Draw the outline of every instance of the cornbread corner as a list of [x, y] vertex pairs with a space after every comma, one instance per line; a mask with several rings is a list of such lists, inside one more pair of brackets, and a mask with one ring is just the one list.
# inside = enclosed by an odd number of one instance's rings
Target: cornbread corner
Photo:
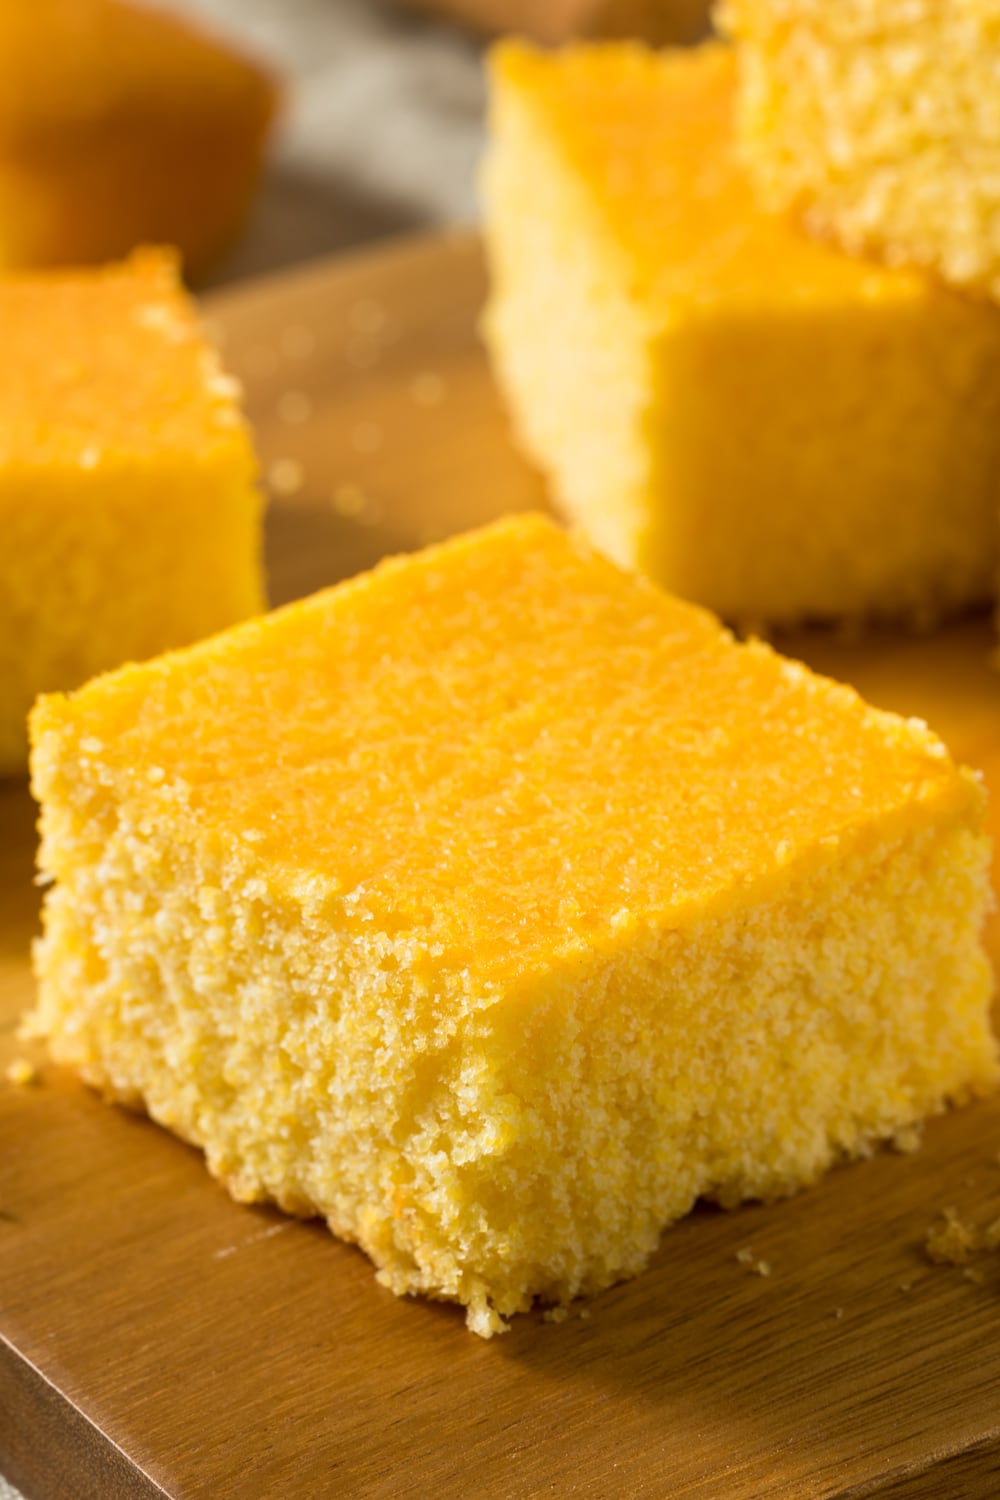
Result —
[[235, 383], [223, 373], [179, 284], [174, 255], [150, 250], [102, 270], [34, 273], [0, 278], [0, 318], [4, 357], [0, 365], [0, 759], [0, 775], [27, 767], [27, 714], [38, 692], [76, 687], [98, 671], [189, 643], [262, 609], [260, 500], [250, 437], [237, 405]]
[[464, 1303], [470, 1328], [488, 1336], [535, 1299], [558, 1306], [642, 1270], [663, 1228], [703, 1196], [728, 1204], [786, 1194], [933, 1112], [996, 1087], [999, 1066], [987, 1014], [992, 978], [979, 936], [988, 890], [983, 790], [922, 724], [888, 715], [758, 643], [738, 646], [712, 617], [631, 577], [539, 516], [511, 519], [371, 573], [192, 648], [41, 701], [33, 713], [33, 787], [40, 802], [46, 900], [34, 1026], [54, 1055], [112, 1098], [144, 1101], [152, 1117], [200, 1147], [235, 1196], [325, 1217], [335, 1234], [366, 1249], [386, 1287]]
[[723, 0], [717, 20], [740, 45], [739, 136], [763, 202], [772, 208], [795, 211], [813, 233], [838, 240], [852, 253], [874, 251], [892, 263], [927, 267], [953, 283], [1000, 297], [1000, 137], [996, 121], [996, 57], [1000, 41], [1000, 6], [993, 0], [943, 4], [936, 0], [837, 0], [836, 5], [809, 0]]
[[11, 0], [0, 6], [0, 270], [105, 262], [123, 256], [142, 243], [172, 243], [180, 249], [188, 275], [201, 275], [236, 236], [249, 207], [278, 103], [278, 87], [266, 70], [194, 25], [161, 9], [127, 0]]
[[731, 127], [737, 77], [732, 53], [718, 44], [661, 55], [631, 44], [578, 47], [554, 55], [506, 42], [491, 57], [491, 141], [482, 178], [491, 287], [484, 333], [520, 442], [547, 475], [556, 505], [612, 557], [740, 624], [786, 624], [801, 619], [894, 617], [920, 624], [993, 596], [998, 564], [997, 490], [1000, 483], [1000, 310], [967, 300], [922, 274], [860, 264], [759, 210], [736, 154]]

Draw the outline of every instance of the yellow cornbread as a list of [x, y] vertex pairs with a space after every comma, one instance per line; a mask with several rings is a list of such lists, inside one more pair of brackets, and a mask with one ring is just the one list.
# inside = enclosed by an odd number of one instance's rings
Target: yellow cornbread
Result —
[[250, 439], [234, 396], [178, 282], [173, 256], [151, 250], [101, 272], [45, 273], [0, 278], [0, 698], [0, 773], [25, 769], [28, 711], [38, 692], [76, 686], [98, 671], [196, 640], [257, 611], [263, 605], [260, 563], [260, 506]]
[[852, 252], [875, 250], [892, 263], [927, 266], [958, 285], [978, 287], [1000, 298], [1000, 110], [996, 66], [1000, 42], [1000, 4], [995, 0], [724, 0], [719, 21], [740, 44], [741, 74], [739, 129], [747, 160], [766, 204], [798, 211], [811, 231], [836, 238]]
[[177, 244], [189, 272], [200, 273], [224, 250], [242, 223], [258, 176], [263, 149], [276, 109], [277, 87], [264, 70], [166, 10], [124, 0], [0, 0], [0, 269], [107, 261], [148, 242]]
[[33, 787], [42, 805], [40, 864], [48, 890], [34, 1025], [58, 1058], [113, 1098], [144, 1102], [152, 1117], [199, 1146], [236, 1197], [324, 1215], [335, 1233], [365, 1247], [388, 1287], [465, 1303], [470, 1328], [488, 1335], [535, 1297], [559, 1304], [642, 1269], [662, 1228], [704, 1194], [725, 1204], [787, 1193], [945, 1104], [994, 1087], [998, 1060], [986, 1017], [991, 975], [978, 937], [988, 888], [982, 790], [922, 725], [867, 709], [856, 695], [757, 645], [737, 646], [708, 614], [661, 594], [537, 517], [511, 520], [400, 561], [190, 649], [42, 700], [33, 713]]
[[483, 179], [492, 289], [484, 332], [521, 441], [549, 477], [557, 504], [617, 561], [642, 568], [669, 588], [740, 622], [787, 622], [802, 617], [933, 616], [991, 596], [997, 561], [996, 499], [1000, 482], [1000, 313], [938, 287], [921, 274], [860, 265], [757, 210], [736, 159], [730, 129], [736, 75], [731, 55], [718, 45], [659, 55], [629, 44], [576, 48], [552, 56], [507, 43], [492, 54], [492, 141]]

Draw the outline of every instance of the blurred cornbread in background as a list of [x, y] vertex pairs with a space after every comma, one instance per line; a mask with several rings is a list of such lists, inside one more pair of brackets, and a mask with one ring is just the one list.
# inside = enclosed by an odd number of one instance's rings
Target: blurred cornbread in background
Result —
[[989, 1029], [990, 968], [979, 937], [989, 884], [984, 791], [922, 724], [868, 709], [857, 695], [756, 643], [738, 646], [712, 617], [621, 571], [542, 516], [518, 516], [402, 559], [168, 657], [110, 674], [70, 696], [45, 696], [32, 712], [32, 786], [42, 805], [45, 936], [35, 952], [40, 994], [32, 1025], [60, 1060], [113, 1098], [144, 1101], [152, 1117], [198, 1146], [237, 1198], [325, 1216], [334, 1232], [368, 1251], [387, 1286], [464, 1303], [470, 1328], [487, 1336], [536, 1297], [559, 1305], [641, 1270], [665, 1227], [703, 1195], [725, 1204], [785, 1194], [945, 1106], [997, 1087], [997, 1047]]
[[25, 769], [28, 709], [40, 691], [71, 688], [106, 668], [188, 643], [262, 609], [260, 509], [251, 441], [236, 401], [236, 391], [200, 330], [171, 254], [146, 250], [125, 263], [91, 271], [21, 273], [0, 277], [0, 538], [0, 774]]
[[708, 27], [710, 0], [402, 0], [412, 8], [433, 12], [468, 24], [488, 35], [514, 33], [546, 44], [557, 44], [575, 37], [640, 37], [657, 44], [690, 42], [703, 35]]
[[951, 282], [1000, 296], [1000, 4], [995, 0], [723, 0], [718, 21], [740, 45], [742, 83], [738, 119], [746, 161], [767, 206], [796, 211], [810, 231], [837, 239], [850, 251], [874, 250], [892, 263], [929, 266]]
[[1000, 473], [1000, 310], [950, 290], [926, 274], [865, 263], [807, 238], [792, 222], [759, 209], [735, 149], [732, 128], [737, 63], [722, 43], [658, 54], [638, 44], [611, 43], [548, 54], [508, 41], [491, 57], [491, 143], [483, 177], [486, 239], [492, 281], [485, 336], [522, 445], [546, 473], [557, 505], [615, 559], [740, 623], [786, 623], [804, 618], [898, 617], [920, 623], [993, 597], [998, 549]]
[[0, 269], [107, 261], [143, 243], [171, 243], [180, 250], [186, 274], [198, 276], [223, 252], [240, 227], [251, 200], [279, 95], [271, 74], [178, 17], [128, 0], [0, 0]]

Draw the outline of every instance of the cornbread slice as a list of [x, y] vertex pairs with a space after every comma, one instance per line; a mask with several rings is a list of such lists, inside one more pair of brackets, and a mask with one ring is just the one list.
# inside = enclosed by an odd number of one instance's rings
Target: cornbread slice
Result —
[[190, 649], [42, 700], [33, 713], [33, 786], [42, 806], [41, 870], [56, 883], [47, 893], [35, 1025], [54, 1053], [113, 1098], [144, 1102], [152, 1116], [199, 1146], [236, 1197], [324, 1215], [334, 1232], [365, 1247], [386, 1286], [465, 1303], [470, 1328], [487, 1336], [536, 1297], [559, 1304], [641, 1270], [664, 1228], [703, 1194], [726, 1204], [787, 1193], [929, 1113], [995, 1086], [998, 1060], [986, 1017], [991, 975], [978, 937], [988, 888], [982, 790], [923, 725], [884, 714], [759, 644], [738, 647], [709, 614], [658, 593], [538, 517], [509, 520], [369, 574]]
[[250, 439], [236, 402], [234, 388], [201, 332], [169, 253], [149, 251], [104, 270], [0, 277], [0, 537], [0, 774], [26, 768], [28, 710], [39, 691], [74, 687], [100, 670], [191, 642], [258, 611], [263, 605], [260, 557], [260, 506]]
[[226, 248], [242, 224], [252, 196], [277, 102], [276, 83], [261, 67], [177, 17], [129, 0], [4, 0], [0, 5], [0, 269], [108, 261], [143, 243], [174, 243], [181, 250], [188, 273], [199, 274]]
[[929, 267], [951, 282], [1000, 297], [1000, 113], [997, 108], [996, 60], [1000, 46], [1000, 6], [993, 0], [849, 0], [723, 0], [718, 19], [740, 45], [742, 83], [738, 119], [745, 154], [764, 201], [772, 207], [797, 211], [812, 232], [837, 239], [851, 252], [875, 251], [892, 263]]
[[492, 289], [484, 330], [521, 442], [548, 475], [557, 504], [617, 561], [642, 568], [669, 588], [739, 622], [789, 622], [801, 617], [934, 617], [992, 595], [997, 565], [996, 497], [1000, 488], [1000, 313], [938, 287], [922, 274], [860, 265], [758, 210], [736, 159], [731, 130], [736, 66], [720, 45], [660, 55], [632, 45], [584, 47], [549, 56], [507, 43], [492, 56], [492, 142], [483, 180]]

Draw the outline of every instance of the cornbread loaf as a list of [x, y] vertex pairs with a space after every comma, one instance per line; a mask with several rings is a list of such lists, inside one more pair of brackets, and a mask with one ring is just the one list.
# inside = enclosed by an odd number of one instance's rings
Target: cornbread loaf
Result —
[[636, 36], [660, 44], [684, 42], [696, 39], [708, 29], [709, 0], [404, 0], [411, 8], [435, 12], [489, 34], [515, 33], [546, 43], [562, 43], [576, 36]]
[[98, 671], [195, 640], [256, 612], [263, 604], [260, 552], [260, 508], [251, 443], [233, 389], [199, 327], [191, 303], [178, 285], [174, 257], [150, 250], [100, 271], [24, 273], [0, 278], [0, 321], [4, 357], [0, 364], [0, 768], [0, 775], [27, 767], [27, 711], [40, 691], [74, 687]]
[[997, 495], [1000, 488], [1000, 313], [938, 286], [924, 275], [859, 264], [757, 210], [732, 146], [735, 62], [721, 45], [660, 55], [627, 43], [575, 48], [550, 56], [507, 42], [492, 57], [492, 142], [483, 178], [491, 289], [484, 333], [521, 443], [546, 473], [557, 505], [614, 558], [740, 623], [783, 623], [806, 617], [896, 617], [921, 621], [992, 596], [997, 560]]
[[121, 257], [141, 243], [173, 243], [181, 250], [188, 273], [199, 274], [226, 248], [242, 223], [254, 189], [278, 97], [274, 80], [259, 66], [175, 16], [128, 0], [0, 0], [0, 269], [99, 262]]
[[740, 139], [763, 201], [773, 208], [794, 210], [815, 234], [836, 238], [851, 252], [875, 251], [891, 263], [927, 266], [951, 282], [1000, 296], [1000, 118], [997, 111], [996, 59], [1000, 42], [1000, 7], [995, 0], [836, 0], [723, 0], [719, 21], [740, 44], [742, 80], [738, 116]]
[[884, 714], [760, 644], [737, 646], [709, 614], [663, 595], [537, 517], [509, 520], [369, 574], [189, 649], [42, 700], [33, 713], [33, 786], [42, 806], [41, 872], [48, 881], [35, 1024], [55, 1055], [112, 1098], [144, 1102], [152, 1116], [198, 1146], [235, 1196], [324, 1216], [335, 1234], [364, 1246], [390, 1289], [459, 1301], [474, 1331], [487, 1336], [535, 1298], [558, 1305], [641, 1270], [664, 1228], [703, 1195], [728, 1205], [787, 1193], [946, 1104], [995, 1087], [998, 1062], [986, 1015], [991, 981], [979, 934], [988, 889], [982, 789], [922, 724]]

